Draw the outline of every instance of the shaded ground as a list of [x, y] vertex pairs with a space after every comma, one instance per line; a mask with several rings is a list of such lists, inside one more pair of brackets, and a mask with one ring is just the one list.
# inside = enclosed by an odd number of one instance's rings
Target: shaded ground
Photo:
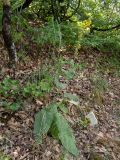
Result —
[[[81, 51], [81, 52], [77, 59], [78, 60], [74, 59], [77, 64], [85, 64], [85, 68], [84, 66], [83, 69], [77, 71], [73, 79], [71, 80], [65, 80], [64, 77], [61, 77], [61, 81], [67, 84], [67, 87], [61, 91], [61, 95], [65, 91], [79, 96], [79, 106], [76, 106], [70, 103], [66, 104], [69, 110], [69, 113], [66, 117], [70, 123], [71, 127], [73, 128], [76, 139], [77, 144], [80, 154], [78, 158], [73, 157], [67, 153], [59, 143], [50, 136], [45, 136], [41, 145], [37, 146], [34, 141], [33, 130], [34, 116], [37, 111], [47, 104], [54, 100], [60, 100], [61, 96], [57, 95], [56, 90], [54, 90], [43, 99], [39, 99], [33, 100], [30, 98], [27, 100], [23, 100], [24, 104], [21, 110], [16, 113], [12, 118], [5, 123], [2, 122], [0, 128], [0, 144], [1, 150], [8, 155], [14, 160], [60, 160], [64, 159], [73, 160], [120, 160], [120, 94], [120, 77], [114, 75], [112, 71], [116, 72], [116, 68], [105, 68], [103, 62], [98, 64], [99, 59], [103, 58], [103, 54], [97, 52], [85, 53]], [[25, 65], [20, 66], [17, 75], [20, 79], [33, 70], [37, 67], [36, 62], [32, 62], [28, 61]], [[92, 110], [98, 120], [98, 124], [96, 127], [92, 127], [84, 123], [84, 117]], [[98, 93], [96, 90], [97, 87], [93, 80], [95, 76], [100, 80], [100, 78], [107, 80], [107, 89], [103, 92], [99, 91]], [[5, 69], [3, 70], [4, 61], [4, 57], [5, 56], [1, 56], [1, 80], [4, 72], [4, 74], [10, 72]], [[68, 61], [73, 58], [69, 54], [63, 57]], [[4, 110], [1, 107], [0, 111], [2, 116]], [[0, 51], [2, 55], [3, 55], [4, 49], [1, 49]], [[68, 70], [67, 66], [63, 66]], [[80, 122], [81, 119], [83, 123]]]

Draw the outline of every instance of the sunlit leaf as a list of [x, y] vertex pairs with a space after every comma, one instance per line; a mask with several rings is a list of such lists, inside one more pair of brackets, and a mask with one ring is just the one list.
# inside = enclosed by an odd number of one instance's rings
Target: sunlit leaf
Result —
[[74, 137], [72, 129], [70, 127], [67, 122], [60, 113], [56, 113], [56, 118], [55, 122], [59, 132], [59, 136], [58, 134], [60, 140], [62, 144], [66, 149], [67, 150], [75, 156], [78, 156], [79, 152], [76, 146], [75, 141], [75, 137]]

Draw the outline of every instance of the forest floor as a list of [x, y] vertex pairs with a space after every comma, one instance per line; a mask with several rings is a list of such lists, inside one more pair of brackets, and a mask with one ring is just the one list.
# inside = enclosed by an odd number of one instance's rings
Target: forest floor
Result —
[[[72, 55], [67, 53], [62, 56], [62, 58], [69, 62], [72, 60], [78, 65], [82, 68], [76, 71], [74, 77], [70, 79], [66, 79], [63, 77], [61, 77], [61, 81], [66, 84], [66, 88], [59, 90], [53, 90], [45, 95], [44, 98], [37, 98], [33, 100], [30, 96], [28, 99], [23, 99], [23, 107], [12, 117], [5, 123], [1, 122], [0, 129], [0, 143], [1, 151], [10, 156], [14, 160], [119, 160], [120, 158], [120, 74], [120, 68], [115, 66], [111, 61], [110, 65], [106, 59], [107, 55], [94, 50], [90, 51], [80, 51], [80, 53], [76, 58]], [[51, 136], [47, 135], [43, 138], [43, 143], [40, 145], [36, 145], [33, 134], [33, 129], [34, 119], [35, 113], [45, 106], [53, 101], [59, 101], [62, 99], [61, 95], [65, 92], [74, 94], [79, 97], [79, 101], [77, 106], [71, 102], [67, 102], [68, 113], [66, 117], [74, 131], [75, 136], [78, 149], [80, 153], [78, 157], [74, 157], [66, 152], [63, 147], [59, 144], [57, 140], [53, 139]], [[16, 73], [16, 78], [22, 82], [22, 81], [26, 80], [27, 74], [31, 73], [38, 67], [41, 62], [43, 63], [48, 59], [44, 57], [39, 60], [39, 63], [34, 60], [25, 62], [20, 64]], [[1, 73], [0, 75], [1, 82], [4, 75], [10, 75], [10, 70], [5, 67], [5, 57], [6, 51], [1, 47], [0, 52], [1, 59], [0, 60]], [[93, 112], [98, 122], [97, 126], [92, 126], [86, 123], [85, 119], [80, 117], [84, 117], [92, 111]], [[7, 112], [1, 106], [0, 112], [2, 117]], [[63, 66], [65, 70], [69, 69], [67, 65]], [[51, 57], [46, 61], [48, 62]], [[101, 88], [106, 88], [105, 89], [99, 89]]]

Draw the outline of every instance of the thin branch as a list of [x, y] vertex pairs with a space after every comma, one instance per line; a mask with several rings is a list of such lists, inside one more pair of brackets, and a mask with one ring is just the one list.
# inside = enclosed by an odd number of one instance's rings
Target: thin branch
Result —
[[98, 28], [94, 27], [90, 29], [92, 30], [89, 32], [93, 33], [95, 31], [103, 31], [103, 32], [112, 30], [116, 29], [120, 29], [120, 24], [118, 24], [110, 28]]
[[74, 14], [75, 16], [75, 14], [78, 10], [80, 6], [81, 0], [79, 0], [78, 3], [77, 7], [76, 8], [72, 13], [71, 15], [66, 17], [66, 19], [70, 19]]

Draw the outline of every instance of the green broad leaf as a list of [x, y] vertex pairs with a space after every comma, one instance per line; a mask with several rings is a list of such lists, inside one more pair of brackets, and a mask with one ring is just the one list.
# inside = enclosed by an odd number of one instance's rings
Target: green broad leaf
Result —
[[20, 108], [20, 103], [12, 103], [9, 107], [9, 104], [7, 108], [11, 110], [16, 111]]
[[68, 102], [76, 106], [79, 106], [79, 101], [75, 101], [71, 100]]
[[64, 70], [63, 71], [64, 73], [66, 78], [69, 80], [73, 78], [75, 74], [75, 71], [71, 70], [68, 71]]
[[55, 104], [50, 104], [52, 105], [47, 106], [47, 108], [45, 108], [38, 112], [35, 116], [34, 131], [35, 138], [37, 143], [42, 143], [42, 136], [47, 133], [50, 128], [52, 123], [54, 119], [54, 116], [57, 111], [57, 108]]
[[67, 114], [68, 112], [68, 108], [64, 105], [66, 104], [62, 103], [59, 105], [59, 108], [62, 112]]
[[50, 134], [51, 132], [52, 137], [58, 140], [59, 140], [59, 132], [57, 127], [54, 121], [50, 129]]
[[50, 91], [51, 87], [51, 84], [48, 82], [42, 81], [40, 82], [41, 90], [44, 91]]
[[78, 102], [79, 101], [79, 97], [76, 95], [69, 93], [64, 93], [64, 97], [72, 101]]
[[67, 87], [67, 84], [59, 82], [60, 81], [56, 78], [55, 78], [54, 82], [57, 88], [64, 89]]
[[66, 149], [67, 150], [75, 156], [78, 156], [79, 154], [79, 152], [76, 146], [75, 141], [75, 137], [74, 137], [72, 129], [70, 127], [67, 122], [60, 113], [56, 113], [55, 118], [56, 116], [56, 120], [55, 122], [59, 132], [59, 136], [58, 134], [60, 140], [62, 144]]

